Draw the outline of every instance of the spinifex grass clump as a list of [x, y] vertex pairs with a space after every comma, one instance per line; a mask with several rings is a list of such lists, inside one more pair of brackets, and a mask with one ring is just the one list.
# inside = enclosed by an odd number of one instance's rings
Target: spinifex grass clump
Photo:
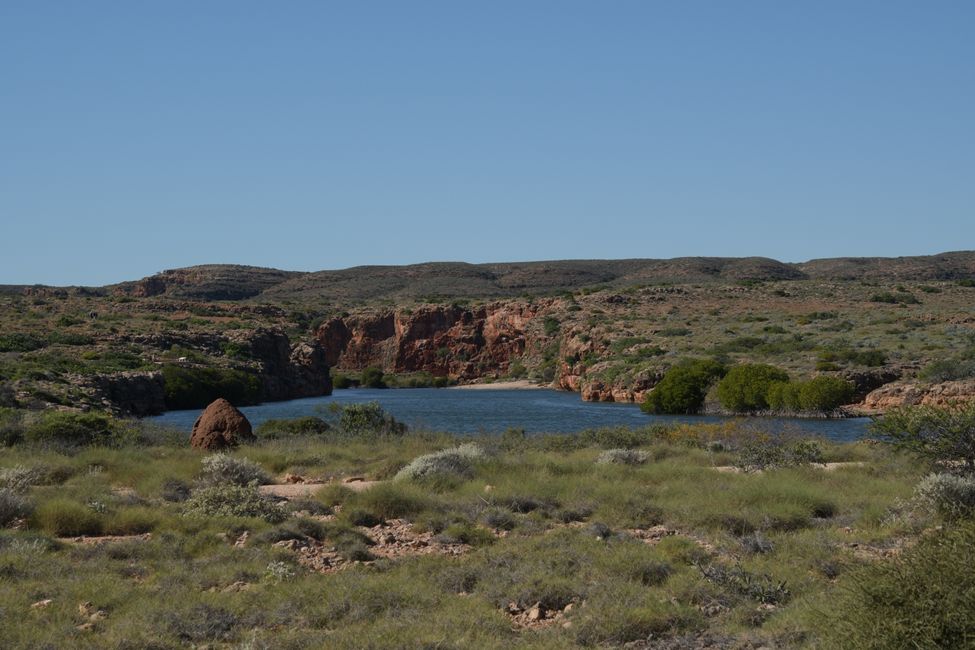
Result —
[[287, 515], [286, 511], [269, 498], [264, 496], [254, 486], [242, 486], [234, 484], [225, 484], [201, 488], [194, 491], [190, 497], [184, 502], [182, 510], [185, 516], [196, 517], [251, 517], [260, 518], [273, 523], [283, 521]]
[[396, 475], [396, 479], [411, 479], [415, 480], [431, 478], [467, 478], [472, 475], [474, 463], [484, 457], [484, 450], [476, 444], [468, 443], [452, 449], [448, 449], [418, 457], [405, 467]]
[[627, 449], [610, 449], [601, 453], [597, 459], [597, 464], [604, 464], [642, 465], [648, 461], [650, 456], [646, 451]]
[[241, 486], [270, 484], [273, 480], [261, 466], [245, 458], [236, 457], [226, 453], [218, 453], [206, 457], [201, 461], [202, 468], [200, 479], [201, 484], [208, 486], [216, 486], [230, 484]]

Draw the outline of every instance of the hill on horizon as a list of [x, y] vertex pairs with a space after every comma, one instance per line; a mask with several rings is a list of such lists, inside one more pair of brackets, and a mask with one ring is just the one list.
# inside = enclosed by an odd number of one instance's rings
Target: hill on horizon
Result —
[[[924, 256], [820, 258], [798, 263], [787, 263], [764, 257], [685, 257], [666, 259], [571, 260], [499, 263], [431, 262], [408, 265], [376, 265], [310, 272], [292, 271], [233, 264], [209, 264], [167, 270], [141, 279], [100, 287], [72, 287], [76, 290], [144, 297], [158, 296], [194, 300], [257, 300], [269, 302], [331, 300], [356, 302], [372, 300], [502, 298], [528, 294], [551, 294], [598, 286], [605, 287], [676, 283], [819, 280], [832, 281], [903, 281], [975, 279], [975, 251], [956, 251]], [[0, 291], [11, 293], [34, 288], [24, 285], [1, 285]]]

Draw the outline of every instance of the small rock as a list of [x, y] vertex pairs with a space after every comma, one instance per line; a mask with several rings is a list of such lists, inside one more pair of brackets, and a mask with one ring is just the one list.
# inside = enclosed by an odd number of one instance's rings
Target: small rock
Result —
[[95, 626], [94, 622], [88, 622], [75, 626], [77, 630], [85, 632], [90, 632], [94, 630]]
[[48, 607], [54, 600], [49, 598], [48, 599], [44, 599], [36, 602], [31, 605], [31, 609], [42, 609]]
[[283, 479], [285, 483], [292, 484], [301, 484], [306, 482], [305, 477], [295, 474], [289, 474], [291, 473], [285, 475]]
[[527, 616], [529, 621], [535, 622], [544, 618], [544, 613], [540, 606], [540, 603], [536, 603], [528, 612]]
[[507, 605], [507, 611], [512, 614], [516, 614], [522, 611], [516, 602], [512, 601]]

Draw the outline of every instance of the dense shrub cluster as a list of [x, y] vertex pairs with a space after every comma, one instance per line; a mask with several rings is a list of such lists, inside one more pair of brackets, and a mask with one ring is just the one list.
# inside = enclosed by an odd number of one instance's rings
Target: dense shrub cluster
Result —
[[769, 407], [768, 398], [769, 390], [772, 384], [778, 382], [789, 382], [789, 377], [785, 372], [775, 367], [763, 364], [745, 364], [732, 367], [717, 385], [717, 396], [722, 406], [727, 409], [736, 412], [745, 412], [763, 410]]
[[326, 433], [331, 427], [324, 419], [313, 416], [306, 416], [289, 419], [269, 419], [257, 427], [256, 433], [259, 437], [272, 439], [287, 436], [306, 435], [318, 435]]
[[726, 371], [725, 367], [716, 361], [704, 359], [686, 360], [668, 369], [663, 378], [647, 396], [641, 406], [644, 411], [656, 414], [689, 414], [698, 412], [703, 405], [708, 389], [713, 382], [723, 376]]
[[770, 385], [766, 398], [769, 408], [774, 411], [797, 412], [830, 412], [851, 401], [854, 395], [854, 388], [851, 383], [838, 377], [819, 376], [805, 382], [775, 382]]
[[951, 521], [972, 516], [975, 512], [975, 477], [941, 473], [935, 473], [927, 476], [918, 484], [915, 490], [915, 499], [918, 504], [927, 509], [940, 515], [947, 521]]
[[894, 648], [970, 648], [975, 637], [975, 570], [975, 521], [968, 521], [947, 529], [924, 536], [920, 543], [893, 560], [871, 564], [848, 577], [818, 622], [823, 647], [847, 648], [851, 650]]
[[126, 432], [107, 415], [94, 413], [80, 413], [56, 411], [47, 411], [25, 423], [22, 434], [23, 440], [28, 443], [43, 444], [70, 445], [111, 444]]
[[231, 484], [241, 486], [268, 484], [272, 482], [271, 477], [257, 464], [245, 458], [240, 458], [224, 453], [218, 453], [205, 457], [202, 461], [201, 483], [209, 486]]
[[183, 514], [192, 517], [216, 517], [220, 516], [261, 518], [273, 523], [283, 521], [287, 516], [287, 512], [273, 501], [259, 492], [256, 487], [231, 484], [223, 484], [196, 489], [183, 505]]
[[959, 470], [975, 475], [975, 401], [965, 405], [943, 408], [927, 406], [904, 407], [888, 411], [871, 426], [874, 433], [899, 449], [916, 453], [930, 461], [950, 464], [961, 462]]
[[353, 436], [371, 435], [390, 436], [396, 436], [406, 434], [407, 426], [386, 413], [377, 402], [373, 402], [354, 404], [341, 404], [333, 402], [329, 407], [332, 412], [338, 414], [338, 427], [343, 434]]
[[236, 405], [258, 404], [261, 397], [260, 381], [256, 375], [237, 369], [185, 367], [170, 364], [163, 367], [165, 398], [167, 409], [186, 409], [202, 407], [219, 398], [224, 398]]

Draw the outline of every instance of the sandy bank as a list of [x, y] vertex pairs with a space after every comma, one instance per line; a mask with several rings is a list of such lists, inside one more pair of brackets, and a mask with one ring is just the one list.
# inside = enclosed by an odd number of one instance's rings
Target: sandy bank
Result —
[[499, 390], [501, 389], [510, 390], [514, 389], [519, 390], [538, 389], [549, 388], [551, 387], [536, 384], [528, 380], [519, 380], [515, 381], [509, 381], [489, 383], [485, 383], [469, 384], [449, 387], [452, 389], [477, 390]]

